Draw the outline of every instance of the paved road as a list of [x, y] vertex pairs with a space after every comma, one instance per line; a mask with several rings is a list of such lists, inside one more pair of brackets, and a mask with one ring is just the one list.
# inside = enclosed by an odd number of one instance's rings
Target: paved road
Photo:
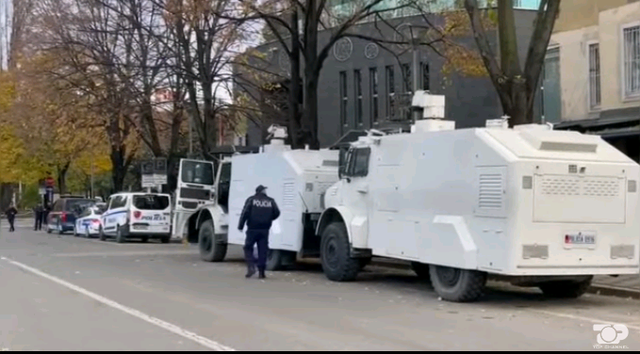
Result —
[[618, 323], [628, 325], [629, 336], [620, 343], [632, 350], [640, 349], [640, 301], [589, 295], [574, 301], [544, 299], [536, 289], [521, 289], [499, 284], [490, 284], [489, 293], [480, 303], [456, 304], [439, 301], [432, 289], [407, 271], [370, 267], [353, 283], [334, 283], [327, 281], [316, 264], [305, 264], [300, 271], [268, 273], [268, 280], [245, 279], [239, 248], [230, 249], [229, 261], [217, 264], [200, 262], [194, 250], [178, 244], [139, 243], [119, 244], [39, 233], [23, 228], [13, 234], [2, 227], [0, 237], [0, 349], [17, 350], [248, 350], [533, 350], [593, 350], [596, 343], [593, 323]]

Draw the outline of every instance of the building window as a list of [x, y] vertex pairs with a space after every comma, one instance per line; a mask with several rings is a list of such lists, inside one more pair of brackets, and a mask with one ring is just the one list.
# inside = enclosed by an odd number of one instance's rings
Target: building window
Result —
[[635, 96], [640, 95], [640, 25], [629, 27], [623, 29], [624, 55], [624, 89], [625, 97]]
[[557, 123], [561, 121], [561, 115], [562, 111], [561, 106], [560, 68], [559, 53], [559, 48], [551, 48], [547, 50], [544, 65], [543, 88], [543, 115], [545, 122]]
[[413, 93], [412, 90], [412, 77], [411, 68], [410, 64], [403, 64], [402, 67], [403, 82], [404, 92], [404, 98], [402, 102], [402, 107], [401, 107], [403, 115], [405, 120], [411, 120], [411, 97]]
[[340, 118], [342, 126], [347, 126], [347, 106], [348, 102], [347, 85], [347, 73], [343, 70], [340, 74], [340, 95], [341, 99], [340, 106]]
[[370, 68], [369, 70], [370, 82], [369, 80], [370, 86], [371, 108], [371, 121], [372, 125], [378, 122], [379, 115], [378, 106], [378, 75], [377, 68]]
[[430, 89], [429, 64], [427, 63], [421, 63], [422, 75], [422, 89], [425, 91], [429, 91]]
[[411, 74], [411, 68], [410, 64], [403, 64], [402, 67], [403, 80], [404, 92], [409, 93], [411, 93], [412, 89]]
[[387, 117], [390, 118], [395, 116], [395, 89], [394, 74], [394, 70], [393, 66], [386, 66], [386, 85], [387, 107]]
[[601, 102], [601, 87], [600, 68], [599, 47], [599, 43], [594, 43], [589, 45], [589, 101], [591, 110], [596, 109], [600, 106]]
[[363, 104], [362, 85], [362, 81], [361, 74], [360, 70], [354, 70], [354, 78], [355, 94], [356, 104], [355, 109], [356, 117], [356, 121], [359, 126], [363, 124]]

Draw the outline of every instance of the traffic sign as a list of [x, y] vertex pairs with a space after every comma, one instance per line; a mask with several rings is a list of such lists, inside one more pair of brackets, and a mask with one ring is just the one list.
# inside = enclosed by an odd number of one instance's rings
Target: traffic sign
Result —
[[155, 185], [160, 186], [166, 184], [167, 184], [167, 162], [165, 158], [155, 158], [154, 161], [154, 177]]
[[154, 161], [152, 160], [146, 160], [148, 161], [143, 161], [141, 164], [141, 171], [142, 187], [145, 188], [150, 188], [155, 186], [154, 175]]

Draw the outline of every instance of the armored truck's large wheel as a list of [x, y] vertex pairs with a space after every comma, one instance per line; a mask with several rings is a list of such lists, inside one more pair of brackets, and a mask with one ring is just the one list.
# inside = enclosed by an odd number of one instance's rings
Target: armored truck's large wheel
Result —
[[486, 283], [487, 277], [486, 273], [473, 270], [467, 270], [433, 265], [429, 266], [430, 272], [430, 278], [433, 286], [437, 294], [444, 300], [455, 302], [469, 302], [474, 301], [483, 295], [483, 291]]
[[268, 250], [267, 258], [266, 269], [270, 271], [277, 271], [285, 269], [291, 266], [295, 263], [296, 257], [296, 253], [294, 252], [282, 250]]
[[201, 259], [208, 262], [220, 262], [224, 260], [227, 250], [227, 244], [225, 243], [216, 242], [214, 227], [212, 220], [206, 220], [201, 226], [199, 232], [199, 247]]
[[585, 294], [590, 286], [592, 281], [592, 277], [582, 281], [554, 281], [545, 283], [540, 285], [539, 287], [543, 292], [545, 296], [556, 298], [577, 298]]
[[334, 281], [354, 281], [360, 269], [360, 259], [350, 257], [350, 248], [347, 231], [343, 223], [339, 222], [330, 224], [324, 231], [321, 237], [321, 260], [323, 271], [328, 279]]
[[428, 281], [430, 280], [430, 268], [428, 264], [426, 264], [418, 262], [411, 262], [411, 267], [412, 269], [420, 279]]

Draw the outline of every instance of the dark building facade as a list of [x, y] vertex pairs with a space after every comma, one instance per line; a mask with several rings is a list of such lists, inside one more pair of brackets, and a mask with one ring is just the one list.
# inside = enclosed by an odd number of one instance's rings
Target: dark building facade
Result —
[[[410, 48], [394, 47], [391, 53], [375, 43], [353, 38], [343, 38], [334, 45], [321, 71], [318, 93], [319, 100], [318, 133], [321, 147], [327, 147], [333, 144], [342, 136], [352, 130], [379, 129], [392, 126], [409, 126], [411, 117], [409, 109], [412, 84], [411, 80], [412, 54]], [[503, 114], [497, 93], [488, 77], [466, 77], [453, 73], [446, 76], [442, 74], [444, 59], [431, 49], [424, 47], [419, 50], [420, 69], [419, 78], [419, 88], [447, 97], [445, 111], [447, 119], [456, 120], [456, 128], [483, 127], [487, 119], [499, 118]], [[525, 59], [537, 11], [515, 9], [515, 13], [520, 57], [523, 64]], [[289, 69], [288, 57], [281, 49], [279, 43], [273, 42], [254, 48], [265, 54], [270, 71], [286, 75]], [[258, 122], [248, 122], [247, 143], [250, 147], [264, 144], [265, 131], [274, 119], [264, 119]], [[419, 16], [393, 19], [395, 28], [408, 28], [409, 24], [423, 24], [424, 19]], [[380, 24], [365, 23], [352, 30], [370, 36], [379, 36]], [[472, 37], [459, 39], [459, 43], [471, 48], [476, 48]], [[490, 38], [497, 55], [497, 31], [491, 31]], [[329, 34], [320, 32], [320, 44], [327, 43]], [[535, 104], [534, 117], [539, 120], [540, 104]], [[443, 18], [433, 15], [435, 24], [443, 24]], [[393, 39], [393, 31], [390, 27], [383, 35]]]

